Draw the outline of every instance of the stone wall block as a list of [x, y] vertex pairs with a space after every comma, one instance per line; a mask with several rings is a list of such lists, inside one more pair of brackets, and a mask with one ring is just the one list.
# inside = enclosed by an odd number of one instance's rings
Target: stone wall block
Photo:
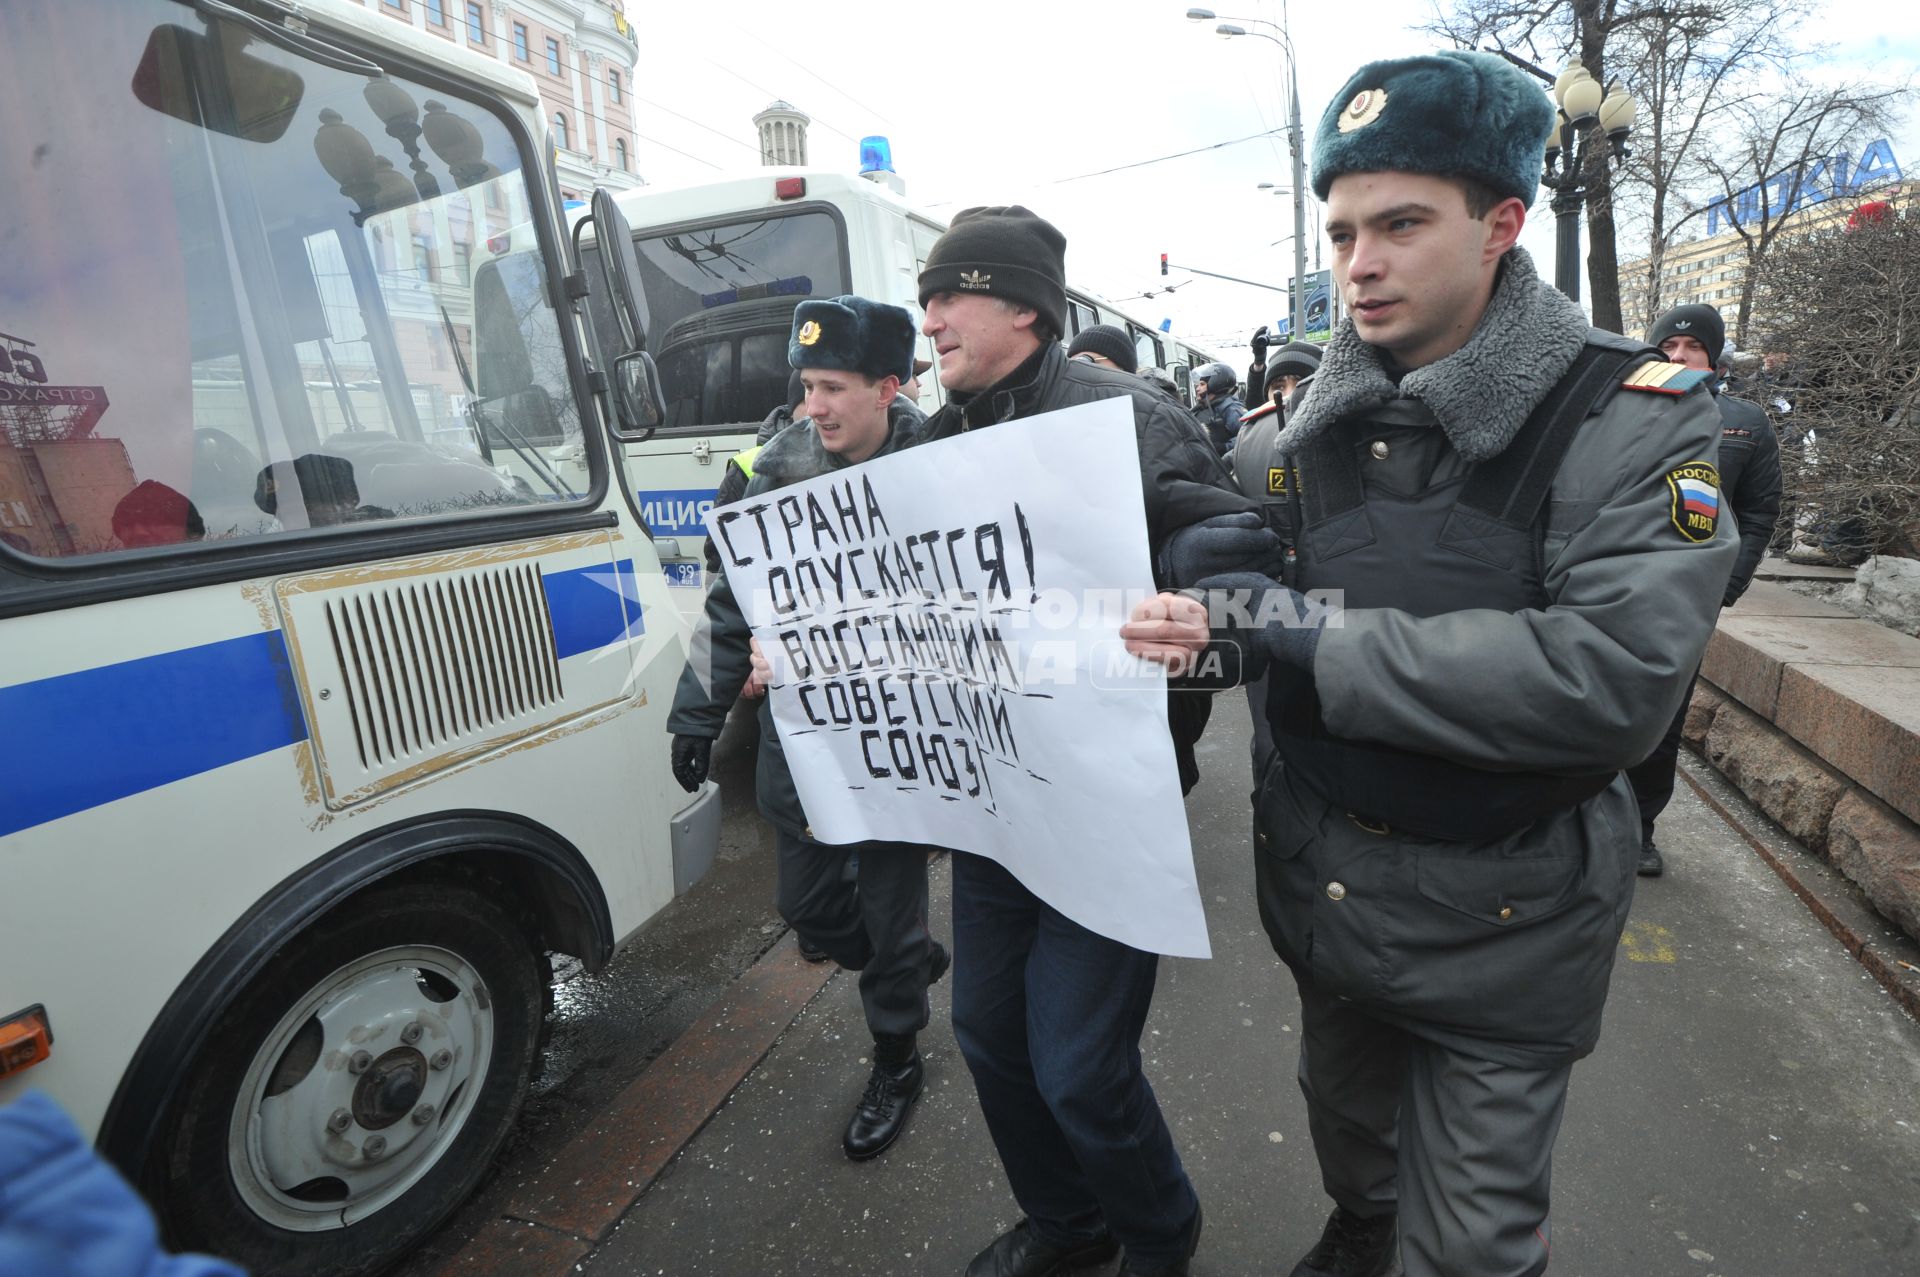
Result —
[[1845, 777], [1829, 768], [1781, 734], [1766, 721], [1730, 701], [1721, 705], [1704, 740], [1706, 758], [1795, 840], [1817, 853], [1826, 854], [1829, 818], [1849, 786]]
[[1911, 936], [1920, 937], [1920, 827], [1857, 788], [1849, 792], [1834, 809], [1829, 826], [1829, 855], [1834, 865], [1863, 890], [1873, 907]]
[[1715, 718], [1727, 699], [1716, 688], [1701, 680], [1696, 685], [1682, 728], [1682, 741], [1696, 749], [1701, 749]]

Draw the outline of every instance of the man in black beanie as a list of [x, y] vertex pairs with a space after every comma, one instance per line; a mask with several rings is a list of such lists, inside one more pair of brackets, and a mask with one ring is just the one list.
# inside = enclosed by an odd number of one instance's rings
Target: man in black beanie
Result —
[[1137, 355], [1133, 344], [1123, 330], [1113, 325], [1092, 325], [1078, 333], [1068, 347], [1068, 356], [1129, 373], [1137, 373]]
[[[1716, 463], [1728, 512], [1737, 518], [1741, 549], [1720, 601], [1722, 607], [1732, 606], [1747, 589], [1763, 557], [1779, 517], [1783, 486], [1778, 444], [1768, 416], [1759, 405], [1727, 395], [1716, 377], [1710, 384], [1721, 419], [1721, 432]], [[1693, 691], [1691, 683], [1671, 724], [1651, 755], [1626, 771], [1639, 811], [1641, 845], [1637, 874], [1655, 878], [1664, 872], [1664, 855], [1653, 838], [1656, 820], [1672, 798], [1680, 737]], [[1646, 338], [1675, 363], [1711, 373], [1718, 368], [1724, 348], [1724, 324], [1717, 308], [1696, 303], [1674, 307], [1656, 320]]]
[[[1155, 983], [1158, 958], [1088, 930], [1043, 902], [994, 860], [958, 851], [953, 858], [954, 1030], [1023, 1220], [974, 1257], [967, 1277], [1043, 1277], [1102, 1262], [1124, 1245], [1123, 1275], [1185, 1275], [1202, 1226], [1199, 1203], [1141, 1065], [1139, 1043]], [[1111, 397], [1132, 401], [1149, 539], [1165, 585], [1190, 583], [1219, 563], [1269, 558], [1279, 545], [1248, 501], [1229, 490], [1227, 476], [1181, 408], [1136, 376], [1071, 360], [1057, 342], [1065, 319], [1064, 235], [1023, 207], [964, 209], [929, 254], [918, 295], [949, 401], [924, 426], [921, 440], [948, 438], [1016, 419]], [[1176, 747], [1189, 761], [1206, 703], [1198, 692], [1171, 698], [1201, 702], [1198, 716], [1174, 714]]]

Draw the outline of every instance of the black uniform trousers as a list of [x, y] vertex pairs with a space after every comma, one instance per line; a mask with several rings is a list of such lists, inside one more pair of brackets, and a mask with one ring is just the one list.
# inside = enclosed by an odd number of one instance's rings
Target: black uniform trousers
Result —
[[[934, 948], [928, 925], [929, 896], [926, 847], [880, 841], [832, 847], [782, 830], [777, 831], [778, 878], [777, 901], [782, 918], [844, 968], [860, 972], [859, 988], [870, 1032], [879, 1035], [908, 1036], [924, 1028], [929, 1020], [927, 991]], [[847, 857], [859, 851], [857, 876], [847, 875]]]
[[1698, 676], [1697, 668], [1673, 720], [1659, 743], [1647, 758], [1625, 772], [1637, 802], [1643, 846], [1652, 842], [1656, 820], [1670, 802], [1676, 783], [1677, 758], [1683, 729]]

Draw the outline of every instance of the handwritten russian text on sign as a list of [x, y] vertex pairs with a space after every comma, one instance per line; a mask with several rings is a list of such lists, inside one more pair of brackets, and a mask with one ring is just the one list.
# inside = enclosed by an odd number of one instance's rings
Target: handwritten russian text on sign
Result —
[[1209, 950], [1166, 715], [1165, 681], [1158, 668], [1126, 654], [1117, 632], [1133, 601], [1153, 591], [1130, 400], [1115, 398], [910, 449], [716, 510], [706, 519], [733, 589], [773, 666], [772, 711], [815, 837], [834, 844], [881, 840], [929, 844], [982, 854], [1002, 864], [1047, 903], [1088, 928], [1141, 949], [1180, 956], [1208, 956]]

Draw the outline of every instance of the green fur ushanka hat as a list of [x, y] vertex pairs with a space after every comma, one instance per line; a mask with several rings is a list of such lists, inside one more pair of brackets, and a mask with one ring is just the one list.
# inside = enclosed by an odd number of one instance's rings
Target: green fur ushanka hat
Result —
[[1334, 180], [1345, 173], [1395, 171], [1474, 178], [1504, 197], [1517, 197], [1530, 206], [1537, 192], [1547, 140], [1555, 122], [1555, 110], [1544, 86], [1496, 55], [1451, 49], [1423, 56], [1371, 63], [1357, 71], [1331, 101], [1318, 123], [1313, 144], [1312, 187], [1324, 201]]
[[789, 363], [796, 369], [814, 368], [855, 372], [876, 380], [892, 375], [904, 382], [913, 375], [914, 321], [904, 308], [844, 294], [830, 300], [804, 300], [795, 308], [788, 351]]

